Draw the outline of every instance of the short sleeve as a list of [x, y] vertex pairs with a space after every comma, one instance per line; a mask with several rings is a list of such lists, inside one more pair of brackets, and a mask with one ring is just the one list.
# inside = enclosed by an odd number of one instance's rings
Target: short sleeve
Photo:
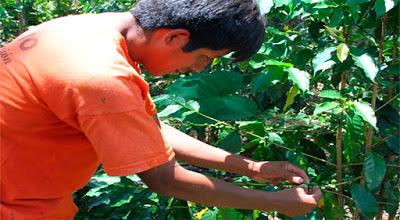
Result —
[[84, 87], [79, 89], [79, 104], [77, 120], [80, 128], [91, 143], [107, 174], [119, 176], [141, 172], [160, 165], [169, 161], [174, 155], [171, 147], [164, 142], [160, 129], [153, 117], [154, 111], [152, 102], [148, 92], [148, 88], [144, 80], [138, 77], [134, 78], [121, 76], [107, 77], [105, 78], [97, 78], [91, 81], [89, 87]]
[[143, 108], [127, 112], [115, 113], [101, 115], [87, 116], [83, 116], [80, 120], [81, 127], [89, 140], [92, 144], [107, 174], [115, 176], [121, 176], [141, 172], [160, 165], [167, 162], [173, 158], [174, 154], [171, 147], [164, 142], [159, 128], [154, 120]]

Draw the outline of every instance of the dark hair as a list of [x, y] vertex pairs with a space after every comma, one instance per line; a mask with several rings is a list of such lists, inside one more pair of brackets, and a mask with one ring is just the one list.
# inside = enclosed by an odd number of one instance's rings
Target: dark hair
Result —
[[233, 57], [236, 62], [250, 58], [260, 48], [264, 38], [266, 22], [264, 16], [260, 12], [255, 0], [139, 0], [131, 11], [137, 20], [140, 26], [145, 30], [153, 30], [159, 28], [182, 28], [186, 29], [191, 33], [189, 42], [183, 47], [183, 51], [188, 52], [201, 48], [207, 48], [213, 50], [228, 49], [234, 52]]

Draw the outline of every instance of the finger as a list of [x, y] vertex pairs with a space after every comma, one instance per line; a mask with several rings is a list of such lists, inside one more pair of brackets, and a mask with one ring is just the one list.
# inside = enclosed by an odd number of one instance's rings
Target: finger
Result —
[[286, 173], [285, 178], [291, 182], [292, 183], [298, 184], [302, 184], [304, 181], [304, 179], [298, 175], [297, 175], [293, 173]]
[[296, 174], [302, 178], [303, 178], [303, 180], [307, 183], [311, 182], [310, 181], [308, 176], [305, 172], [305, 171], [296, 166], [292, 164], [288, 163], [286, 168], [288, 169], [286, 170]]
[[313, 187], [311, 192], [310, 192], [311, 194], [317, 202], [321, 199], [322, 193], [319, 187], [315, 186], [316, 187]]

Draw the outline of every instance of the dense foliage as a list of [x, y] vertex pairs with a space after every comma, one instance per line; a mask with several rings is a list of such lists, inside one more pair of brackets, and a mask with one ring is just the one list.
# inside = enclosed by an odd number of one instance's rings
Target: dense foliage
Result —
[[[182, 76], [169, 76], [162, 79], [149, 78], [160, 119], [212, 145], [258, 160], [288, 160], [306, 170], [312, 181], [310, 185], [319, 185], [325, 193], [320, 206], [306, 216], [293, 219], [338, 219], [353, 218], [372, 219], [385, 213], [393, 220], [399, 207], [400, 186], [399, 181], [399, 100], [399, 5], [397, 0], [293, 0], [257, 0], [269, 21], [263, 46], [251, 60], [239, 63], [231, 63], [228, 56], [214, 60], [204, 73]], [[279, 214], [201, 206], [193, 203], [157, 195], [149, 191], [137, 176], [116, 178], [106, 176], [100, 168], [89, 184], [75, 194], [75, 200], [80, 209], [78, 219], [265, 219], [275, 215], [283, 219], [288, 218]], [[26, 28], [52, 18], [74, 13], [91, 13], [127, 10], [132, 4], [128, 1], [83, 1], [3, 0], [0, 4], [1, 39], [4, 44]], [[280, 190], [285, 187], [293, 187], [284, 182], [276, 186], [265, 183], [256, 183], [246, 177], [240, 177], [227, 173], [184, 165], [188, 168], [247, 187], [270, 191]]]

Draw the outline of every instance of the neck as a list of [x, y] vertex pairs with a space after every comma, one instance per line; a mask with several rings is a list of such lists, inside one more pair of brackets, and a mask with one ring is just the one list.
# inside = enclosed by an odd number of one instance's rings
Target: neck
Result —
[[142, 63], [143, 59], [146, 55], [146, 45], [148, 41], [150, 33], [142, 29], [131, 12], [125, 12], [121, 13], [118, 30], [122, 35], [124, 37], [127, 44], [129, 54], [132, 60]]

